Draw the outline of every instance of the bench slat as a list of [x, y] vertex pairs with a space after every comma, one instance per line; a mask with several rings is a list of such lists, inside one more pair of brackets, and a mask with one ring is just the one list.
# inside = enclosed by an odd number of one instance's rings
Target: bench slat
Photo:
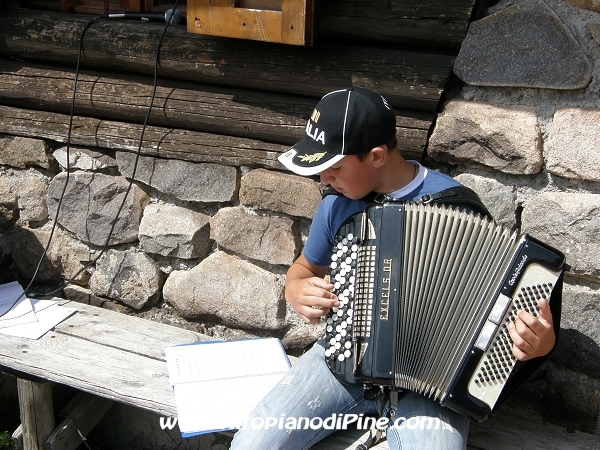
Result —
[[[202, 334], [128, 315], [83, 304], [74, 304], [79, 311], [69, 318], [67, 322], [56, 327], [56, 333], [81, 339], [99, 345], [112, 347], [156, 359], [165, 361], [164, 349], [169, 346], [194, 342], [210, 340], [210, 337]], [[68, 305], [73, 306], [74, 302]]]
[[[0, 358], [0, 365], [55, 382], [71, 386], [84, 391], [135, 406], [166, 414], [175, 414], [174, 396], [169, 382], [166, 364], [161, 361], [110, 347], [96, 347], [92, 349], [89, 343], [84, 340], [73, 340], [51, 331], [43, 341], [28, 341], [14, 338], [7, 340], [4, 336], [0, 336], [0, 345], [3, 349]], [[12, 349], [6, 347], [17, 343]]]

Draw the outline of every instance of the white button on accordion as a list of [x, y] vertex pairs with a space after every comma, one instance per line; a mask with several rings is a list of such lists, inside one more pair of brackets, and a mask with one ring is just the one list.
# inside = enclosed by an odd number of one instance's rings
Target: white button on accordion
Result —
[[329, 277], [341, 304], [326, 316], [326, 362], [335, 376], [345, 383], [413, 390], [477, 420], [485, 419], [496, 403], [516, 363], [507, 327], [519, 308], [538, 316], [537, 301], [542, 298], [548, 299], [564, 269], [565, 255], [527, 235], [515, 233], [478, 214], [446, 206], [406, 202], [389, 202], [367, 206], [364, 212], [354, 215], [342, 225], [335, 238]]

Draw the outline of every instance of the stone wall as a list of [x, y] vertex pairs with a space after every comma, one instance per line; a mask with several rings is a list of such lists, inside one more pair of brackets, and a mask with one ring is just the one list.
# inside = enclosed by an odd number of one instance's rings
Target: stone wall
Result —
[[[52, 232], [51, 244], [35, 278], [38, 292], [48, 292], [64, 279], [72, 281], [63, 291], [66, 298], [178, 323], [220, 337], [231, 338], [248, 335], [274, 335], [282, 338], [289, 348], [302, 348], [315, 340], [320, 328], [304, 326], [287, 308], [282, 294], [285, 272], [299, 253], [313, 214], [320, 200], [319, 186], [311, 180], [275, 171], [142, 157], [135, 164], [135, 154], [69, 147], [71, 172], [67, 172], [67, 148], [36, 139], [5, 136], [0, 139], [2, 165], [0, 183], [3, 234], [2, 240], [3, 282], [15, 278], [25, 284], [32, 276]], [[51, 230], [55, 217], [59, 226]]]
[[529, 418], [534, 417], [592, 432], [600, 410], [600, 95], [600, 2], [580, 0], [518, 0], [497, 2], [482, 19], [472, 23], [455, 64], [456, 83], [448, 92], [428, 145], [427, 162], [449, 172], [461, 182], [477, 191], [499, 222], [516, 227], [562, 250], [571, 268], [565, 282], [560, 340], [556, 351], [537, 379], [532, 382], [507, 404], [515, 413]]
[[[36, 276], [36, 291], [49, 292], [64, 279], [72, 281], [64, 290], [64, 297], [190, 328], [218, 337], [279, 336], [290, 351], [300, 351], [323, 333], [322, 327], [303, 325], [283, 299], [284, 274], [300, 251], [321, 193], [317, 182], [279, 171], [143, 157], [105, 148], [69, 148], [71, 172], [66, 172], [68, 150], [59, 142], [5, 135], [0, 140], [0, 282], [16, 279], [27, 285], [48, 242], [52, 242]], [[560, 344], [550, 363], [505, 406], [519, 415], [543, 419], [585, 431], [593, 431], [600, 403], [600, 212], [600, 98], [600, 8], [597, 1], [497, 1], [484, 18], [472, 24], [455, 65], [456, 78], [449, 87], [428, 147], [425, 162], [477, 190], [499, 222], [529, 233], [565, 251], [571, 269], [566, 279]]]

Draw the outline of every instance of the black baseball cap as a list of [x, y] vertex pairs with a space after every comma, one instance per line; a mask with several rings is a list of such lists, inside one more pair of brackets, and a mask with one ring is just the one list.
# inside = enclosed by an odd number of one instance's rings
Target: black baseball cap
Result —
[[366, 152], [389, 141], [396, 134], [396, 116], [392, 108], [382, 96], [366, 88], [351, 87], [327, 93], [317, 104], [306, 126], [304, 138], [285, 153], [278, 158], [283, 165], [297, 174], [307, 176], [318, 174], [343, 158], [344, 156]]

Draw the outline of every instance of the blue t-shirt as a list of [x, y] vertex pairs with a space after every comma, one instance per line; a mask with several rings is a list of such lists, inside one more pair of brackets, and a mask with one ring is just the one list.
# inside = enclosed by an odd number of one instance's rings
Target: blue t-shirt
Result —
[[[356, 213], [363, 211], [367, 203], [361, 200], [352, 200], [341, 195], [329, 195], [324, 198], [315, 213], [303, 254], [309, 263], [319, 266], [328, 266], [330, 262], [334, 237], [340, 227], [348, 218]], [[427, 194], [433, 194], [448, 188], [460, 186], [460, 183], [448, 176], [426, 168], [413, 161], [409, 161], [419, 167], [419, 173], [411, 183], [399, 190], [387, 195], [403, 200], [416, 200]]]

